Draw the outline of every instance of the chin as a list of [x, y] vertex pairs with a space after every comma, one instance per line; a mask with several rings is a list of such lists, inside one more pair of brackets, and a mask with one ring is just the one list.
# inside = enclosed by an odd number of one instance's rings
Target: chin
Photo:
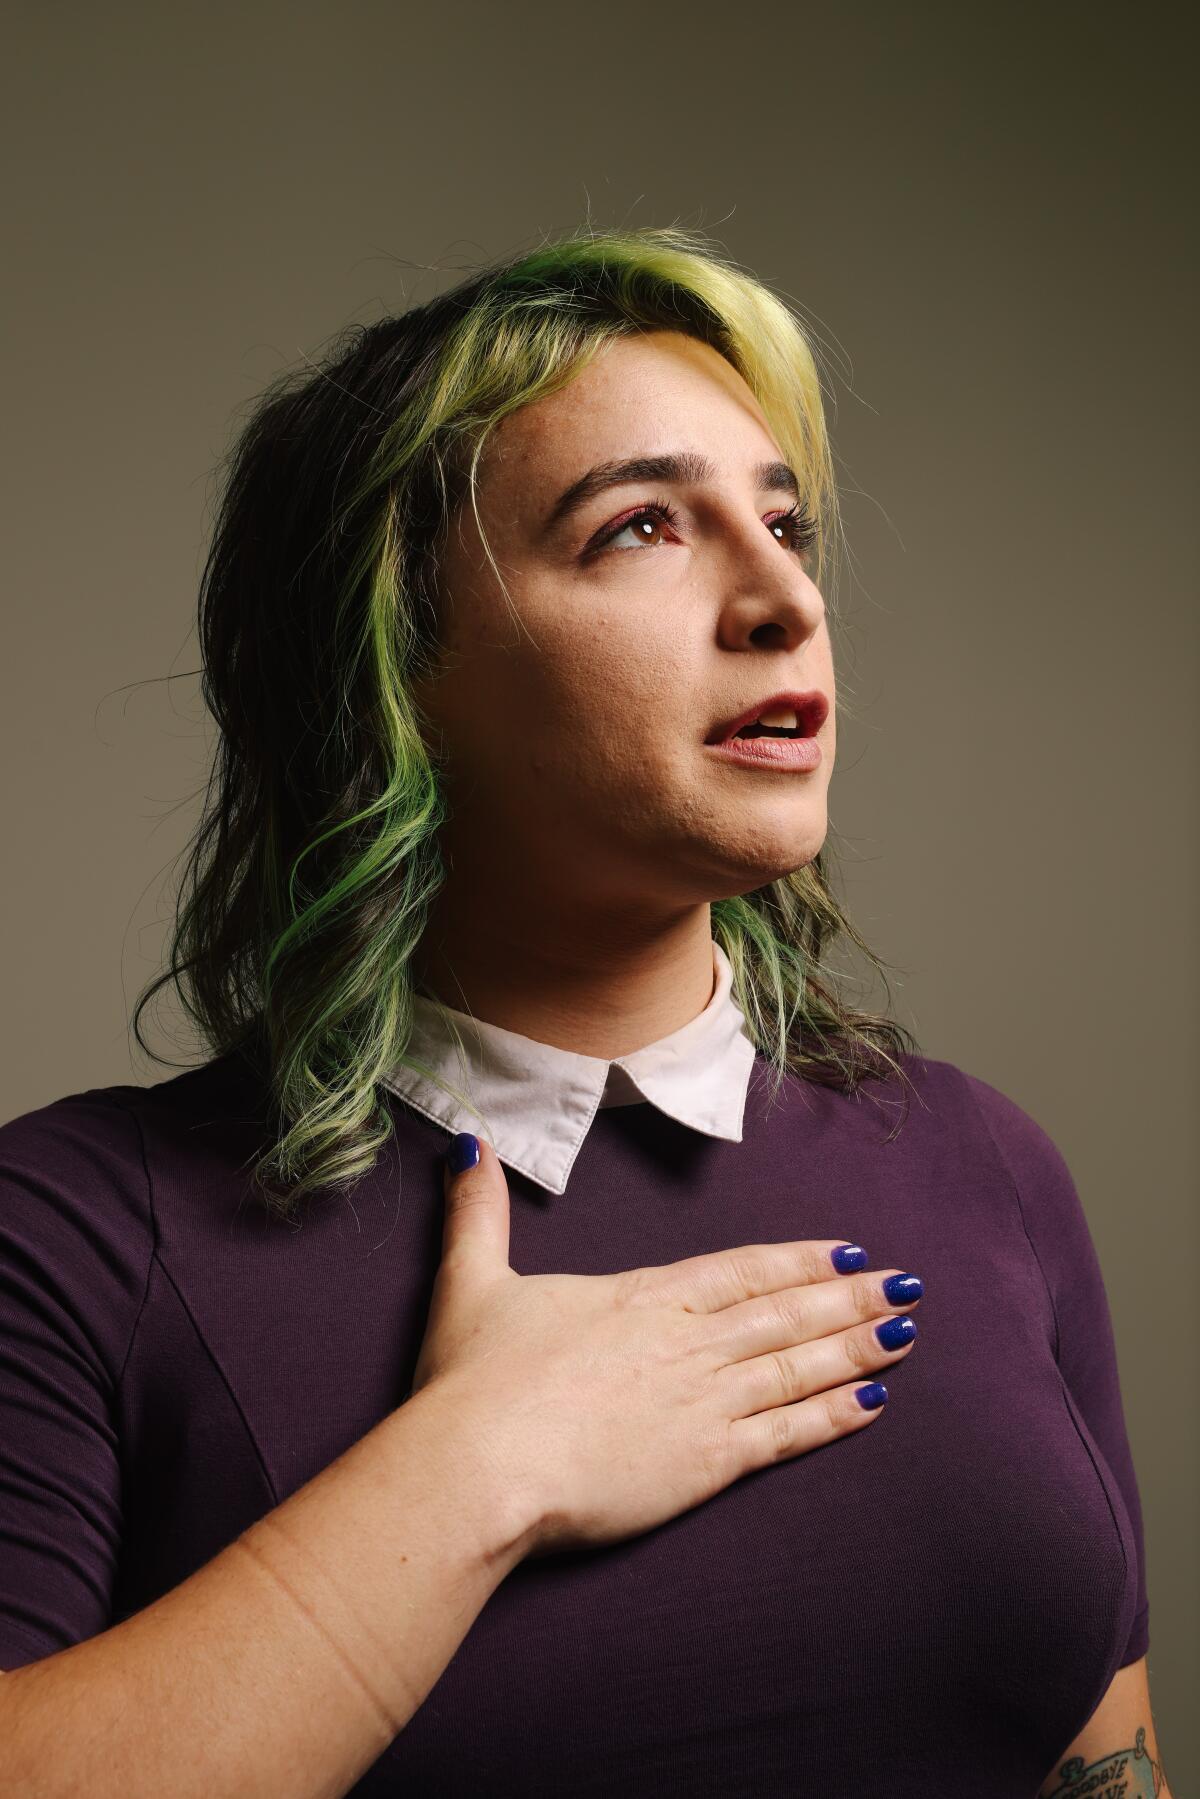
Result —
[[807, 816], [797, 817], [792, 807], [787, 818], [756, 818], [751, 814], [739, 820], [737, 834], [729, 840], [729, 848], [735, 856], [741, 851], [750, 863], [765, 868], [764, 879], [773, 879], [809, 862], [820, 850], [828, 834], [828, 818], [823, 799], [804, 809]]
[[748, 850], [743, 855], [737, 852], [746, 846], [725, 845], [723, 852], [714, 846], [714, 860], [721, 868], [716, 879], [708, 882], [710, 900], [735, 897], [757, 890], [798, 871], [812, 862], [823, 846], [824, 833], [806, 834], [803, 844], [793, 843], [786, 852], [775, 855], [764, 855], [760, 844], [757, 855]]

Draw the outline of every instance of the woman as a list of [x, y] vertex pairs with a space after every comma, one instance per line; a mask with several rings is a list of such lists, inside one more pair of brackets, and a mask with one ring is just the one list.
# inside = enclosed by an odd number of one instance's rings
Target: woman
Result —
[[1011, 1101], [842, 999], [824, 956], [841, 931], [871, 955], [834, 901], [823, 868], [837, 695], [822, 572], [838, 516], [816, 366], [803, 330], [779, 300], [697, 238], [672, 230], [578, 235], [481, 274], [423, 308], [349, 334], [317, 373], [270, 393], [239, 440], [201, 598], [206, 697], [222, 732], [214, 798], [198, 838], [167, 976], [176, 979], [215, 1054], [175, 1079], [71, 1095], [3, 1129], [4, 1554], [0, 1636], [17, 1758], [94, 1792], [633, 1793], [1067, 1794], [1095, 1764], [1128, 1750], [1128, 1791], [1164, 1792], [1146, 1691], [1147, 1612], [1141, 1524], [1102, 1277], [1071, 1175], [1049, 1137]]

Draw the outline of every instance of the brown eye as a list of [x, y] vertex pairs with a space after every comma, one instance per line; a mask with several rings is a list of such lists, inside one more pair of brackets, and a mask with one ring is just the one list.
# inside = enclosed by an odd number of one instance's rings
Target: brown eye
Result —
[[[660, 547], [654, 534], [664, 527], [673, 528], [677, 521], [677, 513], [666, 500], [655, 500], [640, 508], [600, 534], [583, 554], [589, 558], [610, 547], [628, 531], [633, 532], [634, 542], [650, 548]], [[816, 536], [816, 526], [802, 503], [796, 503], [784, 513], [777, 515], [768, 522], [768, 528], [787, 549], [803, 558], [813, 546]]]
[[813, 546], [816, 536], [816, 525], [803, 504], [796, 503], [786, 512], [775, 517], [770, 525], [773, 534], [780, 530], [783, 534], [779, 540], [803, 558]]
[[674, 525], [678, 514], [666, 501], [656, 501], [645, 506], [627, 517], [598, 538], [587, 553], [592, 554], [612, 544], [628, 530], [633, 530], [635, 541], [650, 547], [657, 547], [653, 536], [654, 530]]

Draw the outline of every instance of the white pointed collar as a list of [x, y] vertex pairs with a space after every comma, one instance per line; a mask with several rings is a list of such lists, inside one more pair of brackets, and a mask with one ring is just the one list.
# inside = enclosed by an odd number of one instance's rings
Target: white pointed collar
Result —
[[[429, 1072], [397, 1065], [382, 1083], [424, 1115], [452, 1133], [472, 1131], [484, 1134], [502, 1162], [560, 1196], [598, 1108], [647, 1101], [670, 1117], [706, 1135], [741, 1142], [747, 1090], [756, 1052], [733, 992], [731, 964], [714, 939], [714, 989], [707, 1007], [688, 1023], [654, 1043], [611, 1060], [583, 1055], [526, 1037], [414, 994], [414, 1027], [405, 1053]], [[434, 1076], [459, 1090], [459, 1097], [447, 1091]]]

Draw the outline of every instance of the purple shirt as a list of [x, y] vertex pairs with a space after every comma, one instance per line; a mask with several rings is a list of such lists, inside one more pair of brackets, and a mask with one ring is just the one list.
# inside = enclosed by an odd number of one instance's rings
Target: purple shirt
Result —
[[[906, 1060], [918, 1091], [897, 1134], [901, 1090], [873, 1081], [855, 1098], [790, 1078], [772, 1107], [761, 1060], [753, 1071], [740, 1144], [701, 1134], [644, 1103], [598, 1110], [561, 1197], [510, 1171], [512, 1266], [519, 1272], [605, 1273], [755, 1242], [820, 1237], [863, 1243], [872, 1269], [901, 1268], [924, 1279], [917, 1347], [885, 1374], [891, 1401], [870, 1425], [806, 1455], [749, 1473], [703, 1504], [621, 1544], [521, 1563], [495, 1592], [420, 1709], [353, 1791], [363, 1795], [752, 1795], [795, 1790], [1004, 1799], [1030, 1795], [1095, 1709], [1118, 1667], [1146, 1653], [1148, 1622], [1141, 1520], [1103, 1280], [1080, 1201], [1063, 1158], [1043, 1129], [998, 1090], [943, 1061]], [[397, 1134], [347, 1203], [324, 1194], [298, 1230], [270, 1221], [254, 1201], [246, 1169], [265, 1142], [263, 1098], [248, 1067], [230, 1055], [146, 1089], [120, 1085], [67, 1096], [0, 1127], [0, 1667], [14, 1668], [98, 1633], [173, 1588], [351, 1445], [399, 1403], [411, 1384], [442, 1240], [441, 1128], [389, 1093]]]

